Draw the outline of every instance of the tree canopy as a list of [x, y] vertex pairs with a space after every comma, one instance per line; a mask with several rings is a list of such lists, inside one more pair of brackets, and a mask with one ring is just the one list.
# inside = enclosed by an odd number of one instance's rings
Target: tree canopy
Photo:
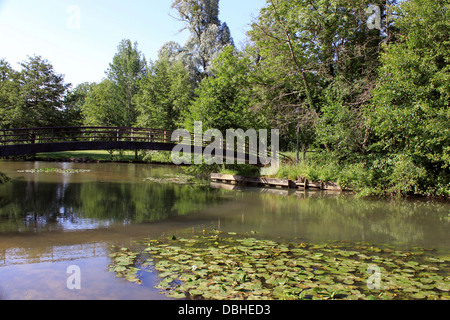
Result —
[[2, 104], [0, 109], [1, 125], [6, 128], [37, 127], [42, 127], [62, 124], [62, 112], [64, 108], [64, 98], [70, 86], [64, 83], [64, 76], [57, 74], [50, 63], [39, 56], [34, 56], [20, 63], [21, 71], [14, 71], [5, 60], [0, 60], [0, 100]]

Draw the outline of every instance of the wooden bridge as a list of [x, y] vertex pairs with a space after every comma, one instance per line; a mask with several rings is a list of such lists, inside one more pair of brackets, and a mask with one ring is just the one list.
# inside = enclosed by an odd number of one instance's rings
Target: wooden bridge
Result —
[[[4, 157], [30, 155], [41, 153], [63, 152], [70, 151], [105, 150], [126, 150], [135, 151], [139, 150], [172, 151], [178, 145], [186, 150], [191, 150], [191, 154], [202, 154], [207, 146], [203, 141], [201, 148], [194, 148], [194, 134], [191, 134], [191, 145], [182, 145], [172, 140], [173, 131], [157, 129], [112, 127], [50, 127], [48, 128], [4, 129], [0, 130], [0, 157]], [[245, 159], [245, 163], [249, 163], [251, 151], [247, 153], [234, 150], [234, 159]], [[225, 147], [222, 154], [224, 160], [228, 157]], [[258, 156], [258, 166], [260, 164]]]

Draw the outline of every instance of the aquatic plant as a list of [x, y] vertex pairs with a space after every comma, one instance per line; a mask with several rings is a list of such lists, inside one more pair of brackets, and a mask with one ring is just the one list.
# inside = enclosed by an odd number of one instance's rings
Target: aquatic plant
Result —
[[139, 284], [141, 283], [141, 280], [138, 278], [137, 273], [140, 269], [135, 267], [134, 265], [138, 254], [133, 252], [126, 248], [122, 248], [119, 250], [109, 255], [109, 257], [113, 258], [114, 263], [110, 267], [110, 272], [115, 272], [117, 276], [126, 279], [127, 281]]
[[[435, 257], [422, 247], [409, 251], [402, 251], [389, 247], [382, 248], [362, 243], [333, 242], [325, 244], [318, 244], [295, 242], [280, 242], [239, 235], [234, 233], [226, 234], [218, 232], [216, 234], [202, 235], [186, 238], [171, 237], [163, 239], [144, 241], [139, 252], [131, 253], [128, 248], [112, 255], [114, 259], [109, 269], [118, 275], [137, 283], [137, 270], [158, 272], [160, 281], [156, 288], [161, 289], [169, 298], [184, 299], [212, 299], [216, 300], [231, 299], [267, 299], [276, 300], [311, 299], [450, 299], [450, 257]], [[371, 266], [376, 266], [380, 273], [380, 286], [370, 289], [369, 283], [374, 275], [367, 270]]]
[[16, 172], [23, 173], [29, 173], [33, 174], [44, 173], [48, 173], [67, 174], [71, 174], [84, 173], [91, 172], [91, 170], [79, 169], [69, 169], [51, 168], [44, 168], [40, 169], [19, 170]]
[[167, 174], [163, 176], [165, 177], [148, 177], [144, 179], [144, 181], [149, 182], [163, 184], [173, 184], [186, 185], [190, 184], [195, 185], [209, 185], [209, 182], [205, 180], [201, 180], [195, 177], [190, 175], [181, 174], [171, 175]]

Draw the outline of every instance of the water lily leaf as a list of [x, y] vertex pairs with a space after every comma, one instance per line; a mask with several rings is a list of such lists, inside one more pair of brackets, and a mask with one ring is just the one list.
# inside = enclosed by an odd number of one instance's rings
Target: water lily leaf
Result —
[[[435, 273], [448, 274], [449, 268], [441, 262], [440, 256], [430, 261], [412, 251], [404, 251], [371, 246], [370, 244], [352, 244], [348, 242], [334, 242], [330, 244], [314, 244], [276, 242], [272, 240], [261, 240], [245, 236], [241, 238], [235, 233], [227, 233], [213, 231], [213, 236], [207, 233], [187, 239], [180, 237], [176, 239], [166, 238], [159, 242], [148, 240], [142, 252], [147, 256], [151, 254], [151, 261], [144, 259], [135, 259], [140, 255], [128, 249], [111, 255], [113, 262], [113, 271], [134, 283], [140, 283], [137, 274], [137, 261], [145, 261], [140, 265], [160, 272], [161, 279], [158, 288], [165, 290], [170, 298], [237, 299], [367, 299], [373, 297], [379, 299], [412, 298], [413, 295], [418, 298], [423, 294], [429, 299], [447, 297], [449, 290], [447, 286], [450, 280]], [[382, 274], [389, 275], [383, 278], [383, 292], [376, 296], [366, 286], [368, 264], [376, 264], [380, 267]], [[441, 290], [436, 288], [439, 282]], [[320, 288], [315, 290], [306, 289]]]
[[127, 268], [123, 266], [117, 266], [113, 268], [114, 272], [123, 272], [127, 270]]
[[431, 262], [436, 262], [441, 263], [445, 262], [445, 260], [433, 257], [426, 257], [425, 259]]
[[413, 273], [417, 272], [413, 269], [405, 268], [401, 270], [403, 271], [401, 272]]
[[323, 253], [318, 253], [316, 254], [310, 258], [314, 259], [321, 259], [323, 257]]
[[200, 295], [204, 294], [203, 293], [203, 291], [201, 290], [195, 289], [191, 289], [193, 290], [189, 290], [189, 294], [193, 296]]
[[169, 297], [176, 299], [184, 299], [186, 298], [186, 294], [182, 292], [176, 292], [169, 294]]
[[425, 284], [429, 284], [434, 282], [434, 280], [429, 278], [422, 278], [418, 279], [421, 280], [419, 281]]
[[438, 282], [440, 283], [436, 283], [436, 288], [441, 291], [448, 292], [450, 291], [450, 283], [446, 282]]
[[423, 299], [427, 298], [427, 294], [424, 292], [416, 292], [418, 293], [414, 293], [411, 297], [414, 299]]
[[354, 281], [351, 279], [346, 279], [342, 282], [348, 285], [350, 285], [354, 284]]

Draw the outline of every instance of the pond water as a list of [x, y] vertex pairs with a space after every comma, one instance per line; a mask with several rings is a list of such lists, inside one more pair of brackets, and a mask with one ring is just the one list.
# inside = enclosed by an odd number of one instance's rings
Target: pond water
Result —
[[[180, 184], [170, 180], [183, 171], [178, 167], [146, 164], [89, 164], [0, 161], [0, 171], [12, 178], [11, 182], [0, 186], [0, 299], [30, 300], [57, 299], [149, 299], [153, 300], [168, 299], [156, 286], [158, 282], [158, 273], [140, 273], [141, 285], [131, 283], [109, 271], [114, 248], [132, 247], [135, 242], [150, 238], [175, 237], [218, 230], [225, 233], [249, 235], [264, 239], [317, 243], [339, 241], [377, 245], [387, 245], [391, 248], [406, 250], [413, 247], [432, 249], [431, 254], [440, 257], [450, 255], [450, 203], [419, 199], [406, 201], [358, 200], [350, 194], [315, 192], [296, 192], [278, 189], [240, 188], [217, 184], [206, 185]], [[70, 288], [69, 281], [72, 275], [71, 266], [78, 266], [80, 288]], [[54, 167], [59, 170], [36, 170]]]

